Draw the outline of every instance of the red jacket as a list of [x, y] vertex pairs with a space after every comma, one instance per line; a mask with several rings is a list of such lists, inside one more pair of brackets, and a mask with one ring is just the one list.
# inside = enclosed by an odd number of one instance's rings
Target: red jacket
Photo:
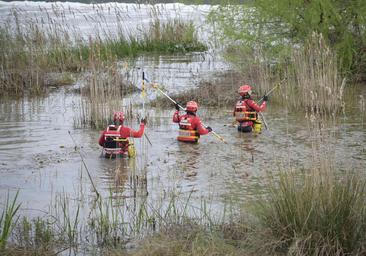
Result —
[[[142, 122], [140, 125], [140, 129], [137, 131], [135, 131], [128, 127], [124, 126], [123, 125], [120, 129], [120, 135], [122, 138], [126, 138], [130, 137], [139, 138], [143, 136], [144, 130], [145, 125]], [[105, 140], [105, 135], [107, 131], [107, 129], [103, 131], [103, 132], [100, 136], [99, 140], [99, 144], [100, 146], [104, 146]]]
[[183, 141], [193, 142], [197, 142], [200, 135], [205, 135], [209, 133], [209, 130], [208, 130], [203, 126], [201, 121], [200, 118], [193, 114], [189, 113], [187, 113], [183, 115], [179, 115], [179, 111], [178, 110], [174, 113], [173, 118], [173, 122], [179, 124], [180, 129], [179, 133], [178, 140]]
[[235, 106], [233, 114], [236, 118], [237, 121], [243, 124], [243, 126], [249, 126], [253, 125], [253, 121], [257, 119], [257, 112], [261, 112], [265, 110], [266, 108], [266, 101], [263, 101], [261, 105], [258, 105], [253, 99], [249, 98], [250, 99], [242, 99], [237, 102]]

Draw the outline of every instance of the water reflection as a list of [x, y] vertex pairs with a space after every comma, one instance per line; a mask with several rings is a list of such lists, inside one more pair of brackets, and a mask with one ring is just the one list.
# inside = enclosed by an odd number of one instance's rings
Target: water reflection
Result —
[[199, 167], [198, 162], [201, 157], [200, 143], [186, 143], [178, 141], [177, 140], [178, 149], [177, 154], [180, 156], [178, 162], [181, 164], [186, 175], [186, 177], [191, 177], [196, 175], [196, 172], [193, 171]]

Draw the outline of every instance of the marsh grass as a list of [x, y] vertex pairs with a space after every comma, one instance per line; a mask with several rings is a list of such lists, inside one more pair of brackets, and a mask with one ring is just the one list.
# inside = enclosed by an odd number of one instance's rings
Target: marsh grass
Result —
[[144, 240], [139, 246], [139, 248], [133, 251], [133, 255], [250, 255], [245, 249], [240, 247], [238, 242], [234, 240], [229, 232], [220, 230], [220, 225], [210, 227], [210, 228], [194, 222], [194, 220], [187, 220], [179, 224], [173, 224], [162, 232], [160, 232]]
[[[288, 171], [269, 176], [265, 181], [265, 191], [248, 203], [240, 212], [219, 214], [212, 212], [208, 202], [203, 199], [200, 206], [191, 203], [192, 193], [181, 198], [174, 192], [159, 203], [150, 204], [146, 197], [136, 194], [132, 198], [116, 194], [112, 189], [108, 197], [100, 197], [90, 206], [88, 214], [79, 214], [80, 202], [75, 201], [77, 208], [70, 209], [68, 196], [60, 196], [52, 208], [56, 210], [50, 216], [31, 220], [25, 218], [17, 224], [16, 233], [12, 235], [12, 242], [4, 250], [9, 254], [24, 251], [47, 255], [72, 247], [75, 251], [94, 248], [109, 255], [256, 255], [361, 255], [365, 253], [366, 233], [366, 209], [364, 204], [366, 197], [366, 181], [363, 177], [353, 172], [339, 172], [325, 164], [323, 166], [309, 170]], [[132, 244], [138, 245], [133, 249], [125, 250]]]
[[105, 65], [103, 61], [97, 60], [96, 59], [90, 63], [90, 71], [85, 78], [85, 85], [81, 87], [80, 94], [81, 92], [80, 115], [75, 121], [75, 126], [90, 126], [94, 128], [101, 129], [111, 122], [112, 115], [114, 111], [119, 111], [123, 110], [126, 114], [130, 112], [130, 108], [132, 108], [128, 103], [124, 103], [124, 98], [132, 92], [137, 91], [137, 87], [128, 82], [120, 72], [116, 63], [109, 65]]
[[3, 250], [6, 246], [8, 240], [12, 232], [12, 231], [18, 220], [18, 218], [16, 215], [19, 209], [21, 204], [17, 203], [17, 198], [19, 193], [18, 191], [12, 200], [9, 198], [9, 194], [8, 192], [7, 199], [5, 205], [5, 206], [0, 217], [0, 250]]
[[[19, 18], [24, 14], [22, 10], [14, 9], [8, 21], [0, 27], [0, 54], [1, 64], [0, 95], [22, 95], [27, 92], [34, 94], [43, 94], [49, 85], [46, 78], [48, 73], [82, 72], [86, 70], [95, 57], [111, 65], [116, 61], [125, 57], [133, 57], [145, 53], [172, 53], [192, 51], [205, 51], [207, 47], [198, 41], [195, 27], [191, 21], [171, 20], [161, 22], [158, 16], [151, 16], [150, 29], [143, 31], [141, 35], [136, 35], [125, 26], [121, 18], [117, 21], [118, 32], [116, 36], [108, 30], [108, 24], [103, 24], [107, 14], [103, 14], [103, 7], [98, 5], [95, 11], [98, 15], [97, 27], [94, 35], [85, 40], [77, 28], [67, 24], [65, 17], [74, 11], [64, 9], [55, 4], [50, 12], [41, 8], [40, 16], [46, 17], [39, 20], [37, 17], [29, 18], [21, 23]], [[121, 10], [114, 8], [115, 14], [118, 18], [123, 15]], [[86, 21], [95, 22], [93, 17], [83, 16]]]
[[344, 105], [343, 99], [346, 80], [341, 78], [338, 69], [338, 65], [336, 56], [333, 52], [327, 45], [321, 34], [313, 33], [303, 48], [298, 50], [294, 50], [291, 60], [286, 70], [286, 76], [287, 78], [284, 90], [288, 98], [289, 105], [297, 109], [305, 109], [309, 112], [318, 112], [324, 114], [337, 114], [341, 112]]
[[339, 61], [334, 51], [326, 43], [322, 35], [314, 32], [303, 45], [289, 48], [287, 54], [283, 57], [279, 56], [276, 62], [262, 50], [258, 49], [250, 51], [246, 48], [239, 45], [230, 45], [226, 48], [225, 55], [228, 60], [233, 63], [236, 69], [241, 75], [243, 79], [237, 86], [238, 87], [244, 83], [252, 85], [259, 95], [263, 95], [281, 81], [281, 85], [270, 97], [270, 102], [284, 104], [292, 111], [305, 111], [308, 113], [316, 111], [325, 115], [336, 115], [342, 112], [344, 108], [344, 91], [346, 88], [346, 79], [342, 77], [339, 71]]
[[269, 237], [267, 246], [262, 246], [264, 251], [270, 249], [274, 251], [279, 250], [292, 255], [360, 255], [365, 253], [366, 231], [366, 208], [364, 203], [366, 198], [365, 179], [354, 173], [343, 173], [337, 174], [330, 170], [315, 169], [310, 173], [302, 172], [285, 172], [280, 174], [278, 179], [270, 179], [267, 197], [258, 201], [255, 207], [255, 213], [262, 228], [267, 230]]

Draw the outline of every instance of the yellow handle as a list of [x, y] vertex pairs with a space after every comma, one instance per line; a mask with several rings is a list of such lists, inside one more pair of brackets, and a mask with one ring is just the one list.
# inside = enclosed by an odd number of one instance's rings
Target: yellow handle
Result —
[[216, 133], [217, 132], [212, 131], [211, 132], [212, 134], [220, 140], [226, 144], [228, 143], [224, 140], [225, 139]]

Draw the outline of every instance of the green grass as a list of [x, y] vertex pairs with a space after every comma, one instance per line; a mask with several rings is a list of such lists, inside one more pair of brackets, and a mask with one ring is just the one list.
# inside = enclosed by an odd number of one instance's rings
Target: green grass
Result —
[[2, 213], [0, 217], [0, 250], [4, 249], [15, 225], [16, 224], [18, 219], [16, 215], [21, 205], [17, 203], [18, 191], [12, 200], [11, 201], [8, 194], [5, 206]]

